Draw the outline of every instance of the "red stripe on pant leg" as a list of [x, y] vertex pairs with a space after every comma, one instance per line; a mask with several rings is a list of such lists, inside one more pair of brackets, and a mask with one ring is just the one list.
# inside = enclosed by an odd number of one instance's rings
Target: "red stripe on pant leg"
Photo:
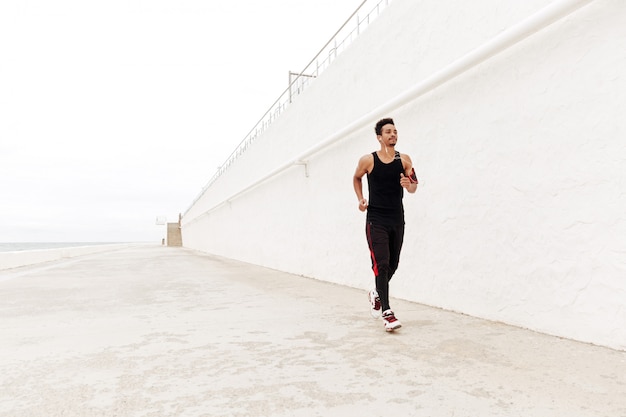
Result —
[[376, 276], [378, 276], [378, 264], [375, 257], [371, 238], [371, 225], [368, 223], [366, 227], [366, 231], [369, 249], [370, 249], [370, 254], [372, 262], [372, 268], [375, 275]]

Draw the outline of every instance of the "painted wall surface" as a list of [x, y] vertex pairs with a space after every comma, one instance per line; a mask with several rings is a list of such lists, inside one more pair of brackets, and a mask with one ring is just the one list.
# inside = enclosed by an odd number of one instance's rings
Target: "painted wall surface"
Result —
[[[393, 296], [564, 337], [626, 350], [626, 52], [626, 5], [620, 0], [594, 0], [495, 56], [387, 114], [371, 114], [373, 110], [514, 25], [550, 5], [550, 1], [483, 0], [479, 2], [397, 0], [335, 61], [209, 189], [185, 214], [182, 220], [184, 246], [305, 276], [365, 289], [374, 286], [363, 222], [351, 181], [358, 158], [379, 148], [372, 128], [379, 117], [394, 116], [399, 133], [398, 150], [411, 156], [421, 183], [415, 195], [405, 194], [406, 232], [400, 267], [390, 284]], [[367, 120], [307, 159], [307, 165], [294, 165], [238, 196], [234, 194], [365, 115]]]

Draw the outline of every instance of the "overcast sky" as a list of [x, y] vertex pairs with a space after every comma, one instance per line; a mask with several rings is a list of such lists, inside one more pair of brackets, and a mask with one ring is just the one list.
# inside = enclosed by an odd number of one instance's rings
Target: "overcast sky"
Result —
[[353, 0], [101, 0], [1, 0], [0, 5], [0, 242], [51, 241], [160, 241], [165, 235], [165, 227], [155, 225], [156, 216], [163, 215], [172, 223], [186, 210], [219, 166], [287, 86], [289, 71], [301, 71], [363, 0]]

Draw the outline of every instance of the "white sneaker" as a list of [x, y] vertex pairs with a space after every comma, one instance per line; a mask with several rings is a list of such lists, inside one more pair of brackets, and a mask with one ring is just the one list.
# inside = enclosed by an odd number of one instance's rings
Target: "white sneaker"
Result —
[[390, 332], [401, 327], [401, 323], [395, 316], [392, 310], [386, 310], [382, 315], [384, 326], [386, 331]]
[[376, 290], [374, 289], [370, 291], [369, 290], [368, 297], [371, 307], [370, 312], [371, 316], [376, 319], [380, 318], [381, 314], [381, 306], [380, 299]]

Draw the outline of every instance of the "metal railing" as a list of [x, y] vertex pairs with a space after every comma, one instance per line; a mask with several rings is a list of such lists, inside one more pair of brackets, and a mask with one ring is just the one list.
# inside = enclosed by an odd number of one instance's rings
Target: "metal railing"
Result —
[[[218, 169], [210, 180], [203, 188], [200, 194], [191, 205], [198, 201], [213, 182], [225, 172], [241, 154], [245, 152], [249, 147], [278, 117], [293, 101], [295, 97], [302, 93], [311, 82], [333, 62], [335, 58], [353, 42], [360, 34], [381, 12], [393, 0], [364, 0], [352, 14], [300, 73], [289, 72], [289, 85], [264, 114]], [[368, 6], [373, 6], [367, 10], [362, 18], [360, 14]]]

